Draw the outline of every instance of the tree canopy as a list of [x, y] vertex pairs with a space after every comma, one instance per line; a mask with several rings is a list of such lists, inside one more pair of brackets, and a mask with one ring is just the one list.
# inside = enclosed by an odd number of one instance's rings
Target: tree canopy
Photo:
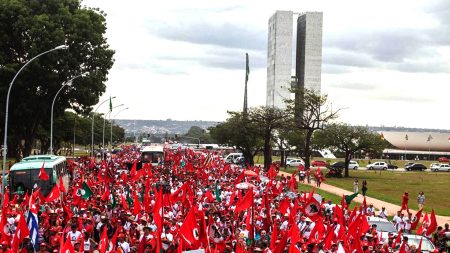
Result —
[[[81, 7], [79, 0], [2, 0], [0, 4], [0, 81], [0, 97], [5, 98], [11, 80], [18, 70], [34, 56], [60, 45], [69, 45], [68, 49], [54, 51], [38, 58], [25, 68], [17, 78], [12, 89], [10, 100], [8, 148], [9, 155], [15, 155], [20, 148], [26, 156], [31, 152], [31, 146], [39, 128], [49, 129], [51, 103], [62, 83], [84, 72], [90, 73], [87, 77], [77, 79], [71, 87], [66, 87], [57, 99], [55, 106], [55, 118], [62, 115], [66, 109], [70, 108], [79, 113], [87, 115], [104, 92], [108, 71], [112, 67], [114, 51], [110, 49], [105, 37], [106, 27], [105, 14], [98, 9], [87, 8]], [[0, 119], [4, 120], [5, 103], [0, 103]]]
[[334, 123], [326, 126], [323, 131], [318, 131], [315, 137], [317, 143], [323, 147], [331, 149], [333, 151], [339, 151], [345, 153], [345, 177], [349, 177], [349, 163], [353, 155], [358, 151], [363, 150], [367, 152], [372, 152], [381, 153], [386, 146], [385, 141], [381, 139], [379, 135], [368, 130], [367, 127], [357, 126], [352, 126], [340, 123]]

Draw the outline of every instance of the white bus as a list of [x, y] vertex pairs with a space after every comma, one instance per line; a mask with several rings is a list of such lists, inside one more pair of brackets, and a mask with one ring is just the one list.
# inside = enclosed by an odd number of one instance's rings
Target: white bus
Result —
[[156, 145], [154, 146], [147, 146], [142, 149], [142, 155], [141, 157], [142, 163], [150, 163], [153, 165], [157, 166], [159, 163], [164, 161], [164, 147], [162, 146]]

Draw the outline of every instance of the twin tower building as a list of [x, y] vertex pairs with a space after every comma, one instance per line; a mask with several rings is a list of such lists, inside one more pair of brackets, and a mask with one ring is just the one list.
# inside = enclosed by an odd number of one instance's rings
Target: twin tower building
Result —
[[[322, 32], [323, 16], [322, 12], [317, 12], [295, 13], [291, 11], [278, 11], [269, 19], [268, 36], [267, 79], [266, 106], [281, 108], [286, 108], [284, 101], [291, 97], [291, 87], [303, 88], [320, 93], [321, 84], [322, 44]], [[296, 28], [294, 31], [294, 17], [297, 17]]]

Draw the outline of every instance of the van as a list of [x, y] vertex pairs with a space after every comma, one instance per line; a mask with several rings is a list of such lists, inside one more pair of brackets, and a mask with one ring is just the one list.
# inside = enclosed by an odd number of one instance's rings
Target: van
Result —
[[238, 158], [243, 157], [243, 154], [241, 153], [231, 153], [225, 157], [225, 163], [235, 163], [235, 162]]

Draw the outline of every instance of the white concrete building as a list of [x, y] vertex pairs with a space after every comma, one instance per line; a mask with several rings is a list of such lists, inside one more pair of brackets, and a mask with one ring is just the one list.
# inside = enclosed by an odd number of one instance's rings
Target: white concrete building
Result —
[[292, 64], [292, 47], [293, 25], [293, 11], [278, 11], [269, 19], [268, 36], [267, 74], [266, 106], [281, 108], [285, 108], [284, 100], [290, 98], [290, 92]]
[[308, 12], [301, 14], [296, 14], [291, 11], [277, 11], [269, 20], [268, 39], [267, 79], [266, 106], [281, 108], [286, 108], [284, 100], [290, 98], [290, 91], [292, 80], [292, 72], [294, 68], [292, 63], [293, 45], [293, 19], [294, 15], [299, 15], [297, 21], [297, 42], [295, 46], [296, 52], [295, 77], [298, 85], [320, 93], [321, 83], [322, 41], [322, 12]]

